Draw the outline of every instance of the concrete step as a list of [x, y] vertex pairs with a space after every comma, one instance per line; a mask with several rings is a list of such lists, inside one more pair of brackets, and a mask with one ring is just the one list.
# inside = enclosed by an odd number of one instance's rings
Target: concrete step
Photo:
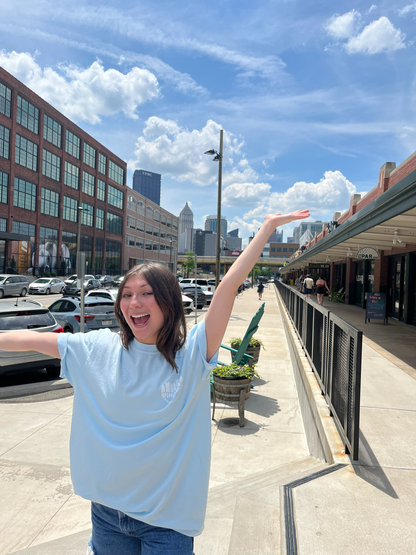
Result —
[[279, 555], [281, 551], [281, 505], [280, 492], [283, 485], [317, 472], [327, 467], [326, 463], [311, 457], [303, 459], [212, 488], [209, 493], [207, 512], [204, 533], [195, 539], [195, 554], [202, 555]]
[[[326, 463], [311, 457], [302, 459], [242, 478], [210, 489], [204, 533], [195, 540], [195, 555], [280, 555], [280, 516], [281, 512], [280, 493], [281, 486], [328, 467]], [[91, 532], [87, 530], [18, 551], [10, 555], [79, 555], [85, 553]]]

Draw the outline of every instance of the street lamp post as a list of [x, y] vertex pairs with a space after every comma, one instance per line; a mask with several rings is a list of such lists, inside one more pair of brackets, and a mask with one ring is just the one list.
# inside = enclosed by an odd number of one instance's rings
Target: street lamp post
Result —
[[223, 149], [223, 131], [221, 128], [220, 133], [220, 148], [219, 153], [212, 149], [204, 153], [210, 155], [216, 155], [212, 160], [219, 163], [218, 172], [218, 184], [217, 207], [217, 230], [216, 253], [216, 289], [220, 281], [220, 272], [221, 250], [221, 203], [222, 181], [222, 171]]

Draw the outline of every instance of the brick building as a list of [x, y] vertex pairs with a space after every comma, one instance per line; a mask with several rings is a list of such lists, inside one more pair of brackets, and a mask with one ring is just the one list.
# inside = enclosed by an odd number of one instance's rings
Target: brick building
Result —
[[396, 168], [396, 163], [388, 162], [381, 167], [377, 185], [362, 198], [356, 194], [351, 197], [349, 209], [345, 213], [335, 212], [333, 219], [322, 232], [311, 240], [302, 254], [291, 258], [282, 271], [287, 278], [293, 279], [301, 273], [325, 274], [331, 289], [337, 291], [342, 289], [345, 294], [345, 302], [366, 308], [368, 294], [380, 293], [386, 296], [386, 312], [389, 317], [398, 319], [407, 324], [416, 325], [416, 153], [414, 153]]
[[299, 244], [293, 243], [287, 244], [289, 243], [277, 242], [270, 242], [270, 246], [269, 255], [270, 258], [289, 258], [299, 249]]
[[129, 269], [138, 264], [151, 261], [161, 263], [175, 271], [178, 247], [178, 218], [147, 198], [132, 189], [128, 188], [127, 197], [125, 244], [125, 267]]
[[64, 274], [72, 273], [75, 268], [79, 217], [81, 228], [81, 248], [86, 254], [89, 273], [120, 273], [123, 267], [126, 193], [126, 163], [111, 152], [2, 68], [0, 68], [0, 273], [13, 265], [21, 273], [43, 270]]

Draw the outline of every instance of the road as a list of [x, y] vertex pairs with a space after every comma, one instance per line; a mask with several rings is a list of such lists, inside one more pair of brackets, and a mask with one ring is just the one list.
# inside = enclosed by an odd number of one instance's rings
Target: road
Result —
[[[64, 393], [58, 379], [51, 378], [44, 369], [38, 369], [29, 371], [0, 376], [0, 402], [4, 402], [1, 397], [5, 395], [5, 388], [11, 387], [10, 391], [13, 398], [18, 398], [21, 390], [24, 401], [27, 402], [35, 400], [40, 401], [50, 399], [51, 395], [62, 396]], [[45, 307], [49, 307], [52, 303], [61, 298], [62, 294], [52, 294], [48, 295], [28, 295], [25, 299], [33, 299], [42, 303]], [[195, 315], [192, 311], [186, 318], [187, 323], [193, 322]], [[30, 389], [27, 384], [33, 384], [33, 396], [30, 395]], [[201, 312], [206, 312], [207, 306], [202, 311], [198, 310], [198, 317]], [[0, 307], [3, 300], [0, 298]], [[44, 387], [40, 386], [43, 382]]]

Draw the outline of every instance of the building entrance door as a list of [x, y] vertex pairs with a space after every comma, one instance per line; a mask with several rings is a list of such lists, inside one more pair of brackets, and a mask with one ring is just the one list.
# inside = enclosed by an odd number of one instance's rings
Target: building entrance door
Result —
[[364, 287], [364, 262], [356, 262], [355, 265], [355, 304], [363, 307]]
[[390, 282], [389, 289], [389, 309], [391, 317], [403, 320], [405, 300], [405, 256], [398, 256], [396, 257], [391, 257], [389, 261], [389, 278]]

